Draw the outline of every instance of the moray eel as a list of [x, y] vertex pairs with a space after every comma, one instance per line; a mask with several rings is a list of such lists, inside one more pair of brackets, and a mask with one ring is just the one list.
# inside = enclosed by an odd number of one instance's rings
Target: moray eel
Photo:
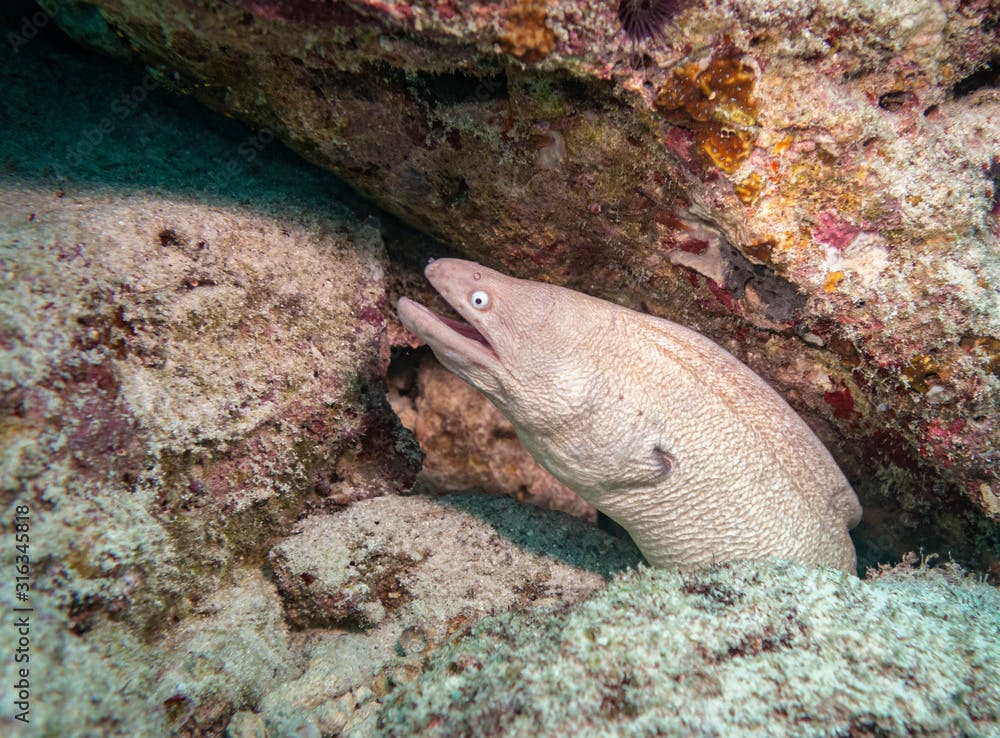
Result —
[[661, 567], [696, 567], [729, 560], [776, 558], [856, 572], [855, 551], [848, 531], [860, 521], [861, 509], [855, 493], [826, 448], [794, 410], [759, 376], [709, 339], [685, 327], [558, 286], [513, 278], [469, 261], [442, 258], [427, 265], [425, 277], [466, 322], [449, 319], [404, 296], [396, 307], [402, 324], [429, 345], [444, 366], [486, 395], [511, 422], [525, 447], [554, 476], [627, 530], [649, 563]]

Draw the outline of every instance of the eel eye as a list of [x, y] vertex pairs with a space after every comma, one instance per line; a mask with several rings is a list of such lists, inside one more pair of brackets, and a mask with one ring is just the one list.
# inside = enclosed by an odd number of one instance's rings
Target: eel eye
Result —
[[485, 310], [489, 306], [490, 300], [489, 294], [486, 291], [478, 290], [471, 293], [469, 297], [469, 301], [473, 307], [481, 310]]

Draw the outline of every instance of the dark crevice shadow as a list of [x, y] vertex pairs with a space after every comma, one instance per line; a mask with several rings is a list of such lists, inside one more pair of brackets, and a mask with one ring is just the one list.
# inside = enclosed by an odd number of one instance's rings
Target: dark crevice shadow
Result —
[[319, 216], [377, 217], [387, 242], [400, 241], [404, 251], [418, 246], [422, 252], [447, 252], [446, 248], [373, 204], [335, 175], [309, 163], [284, 146], [272, 130], [252, 128], [207, 108], [177, 91], [167, 72], [126, 66], [99, 53], [79, 46], [65, 36], [34, 2], [13, 0], [0, 10], [0, 85], [6, 96], [0, 111], [0, 182], [16, 187], [48, 188], [56, 192], [100, 191], [112, 196], [152, 193], [206, 205], [238, 205], [275, 215], [311, 212]]

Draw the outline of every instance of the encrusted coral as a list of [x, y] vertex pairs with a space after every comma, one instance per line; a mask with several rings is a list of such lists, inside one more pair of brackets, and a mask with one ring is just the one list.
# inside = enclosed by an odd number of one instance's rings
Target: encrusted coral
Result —
[[749, 205], [756, 201], [764, 186], [764, 182], [761, 176], [756, 172], [752, 172], [735, 185], [735, 192], [737, 196], [745, 205]]
[[966, 336], [961, 339], [960, 346], [965, 352], [981, 361], [985, 370], [995, 376], [1000, 377], [1000, 339], [992, 336]]
[[689, 127], [694, 133], [697, 149], [707, 164], [716, 166], [727, 173], [733, 173], [750, 156], [757, 136], [755, 128], [759, 104], [754, 95], [756, 72], [737, 49], [727, 46], [716, 51], [706, 63], [696, 62], [676, 68], [660, 89], [654, 104], [657, 109], [673, 122]]
[[553, 52], [556, 45], [556, 36], [547, 23], [548, 12], [547, 10], [548, 0], [515, 0], [514, 4], [504, 12], [500, 43], [501, 48], [507, 53], [525, 62], [538, 62]]
[[690, 574], [642, 569], [619, 576], [604, 592], [556, 617], [517, 615], [486, 620], [432, 658], [426, 673], [390, 697], [381, 717], [387, 736], [685, 735], [772, 738], [847, 735], [911, 736], [994, 735], [1000, 728], [1000, 594], [996, 589], [956, 577], [952, 571], [884, 571], [871, 582], [834, 572], [781, 563], [765, 564], [740, 563]]

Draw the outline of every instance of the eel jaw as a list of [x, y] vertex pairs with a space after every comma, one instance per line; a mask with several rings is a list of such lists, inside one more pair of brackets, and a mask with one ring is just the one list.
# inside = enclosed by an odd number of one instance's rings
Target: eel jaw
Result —
[[493, 373], [500, 367], [499, 357], [487, 339], [469, 323], [441, 316], [423, 305], [406, 297], [401, 297], [397, 303], [397, 313], [404, 326], [427, 343], [438, 357], [449, 369], [461, 371], [463, 367], [479, 367]]

